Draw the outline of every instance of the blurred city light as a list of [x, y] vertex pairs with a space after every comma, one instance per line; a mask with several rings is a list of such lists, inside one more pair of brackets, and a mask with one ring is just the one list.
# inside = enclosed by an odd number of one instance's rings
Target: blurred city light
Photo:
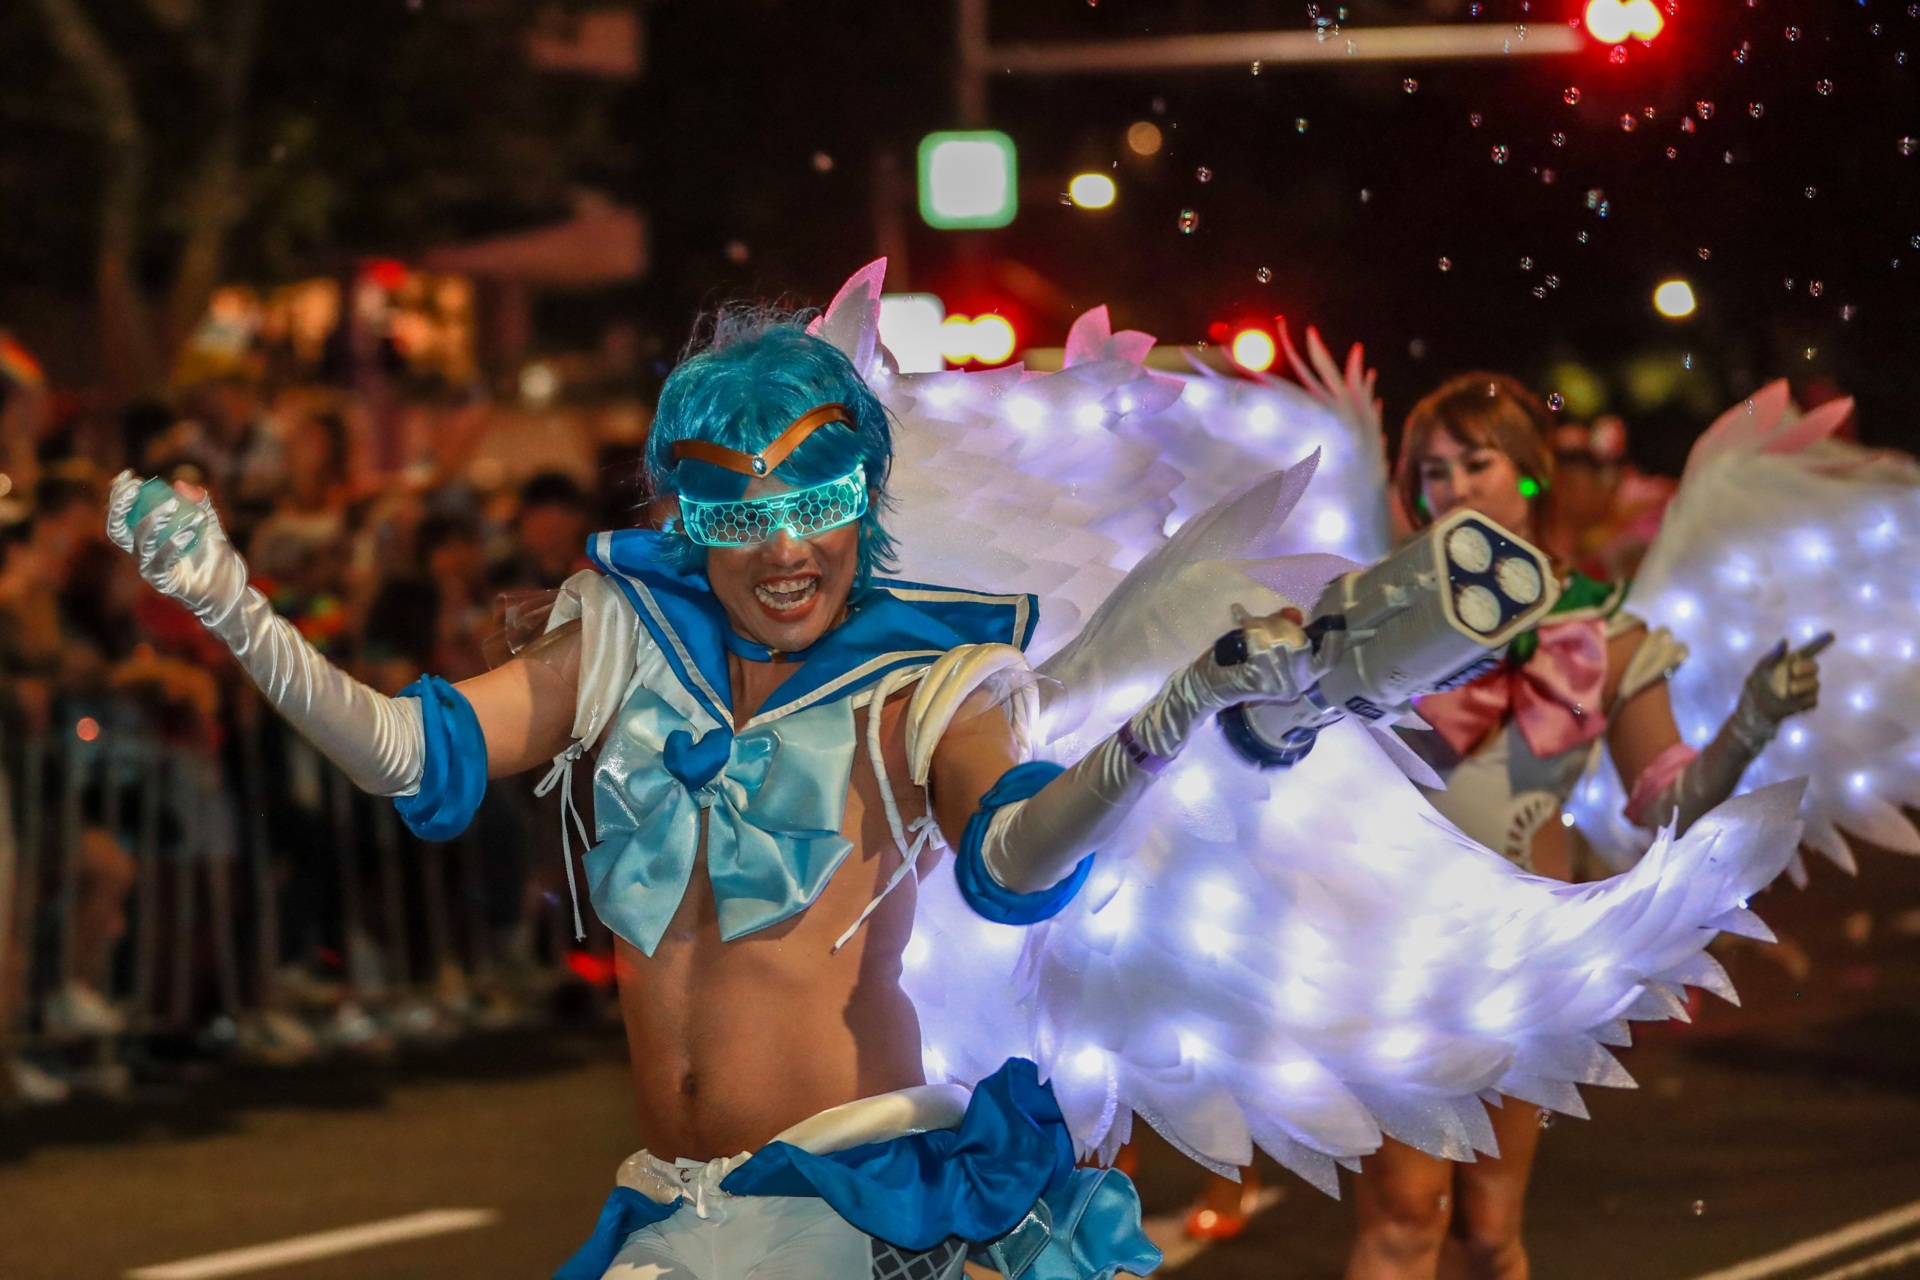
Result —
[[1160, 152], [1163, 142], [1162, 130], [1150, 121], [1139, 121], [1130, 126], [1126, 135], [1127, 146], [1136, 154], [1142, 156], [1151, 156]]
[[1661, 283], [1654, 292], [1654, 305], [1663, 316], [1674, 319], [1687, 317], [1695, 311], [1696, 299], [1690, 286], [1685, 280], [1673, 279]]
[[919, 200], [922, 217], [929, 225], [942, 229], [995, 228], [1012, 222], [1017, 208], [1017, 168], [1015, 144], [1005, 133], [990, 131], [936, 132], [924, 137], [918, 152]]
[[1001, 315], [987, 314], [976, 318], [959, 315], [947, 316], [940, 326], [939, 334], [942, 354], [947, 362], [956, 365], [975, 363], [993, 365], [1004, 363], [1012, 357], [1017, 347], [1017, 336], [1011, 323]]
[[1113, 204], [1117, 194], [1117, 187], [1113, 180], [1106, 175], [1097, 173], [1084, 173], [1074, 177], [1069, 184], [1069, 195], [1076, 206], [1089, 209], [1105, 209]]
[[1585, 24], [1590, 36], [1603, 43], [1620, 44], [1631, 38], [1649, 41], [1658, 36], [1664, 28], [1664, 18], [1653, 0], [1590, 0], [1585, 9]]
[[1012, 324], [1002, 316], [989, 314], [978, 317], [973, 323], [973, 344], [975, 358], [982, 364], [992, 365], [1001, 364], [1012, 358], [1016, 349], [1017, 339]]
[[1264, 330], [1256, 328], [1247, 328], [1234, 335], [1230, 348], [1232, 359], [1242, 368], [1255, 373], [1266, 372], [1274, 362], [1277, 352], [1274, 338]]
[[937, 372], [944, 368], [942, 324], [945, 314], [943, 301], [935, 295], [922, 293], [883, 294], [880, 305], [879, 328], [881, 341], [893, 355], [902, 373]]
[[519, 377], [519, 389], [523, 399], [539, 406], [551, 402], [559, 391], [560, 381], [557, 371], [551, 364], [536, 362], [523, 367]]
[[1602, 43], [1618, 44], [1630, 38], [1632, 26], [1626, 6], [1621, 0], [1590, 0], [1584, 14], [1586, 28], [1591, 36]]
[[1651, 40], [1660, 34], [1664, 27], [1664, 19], [1652, 0], [1628, 0], [1625, 9], [1631, 36], [1643, 40]]

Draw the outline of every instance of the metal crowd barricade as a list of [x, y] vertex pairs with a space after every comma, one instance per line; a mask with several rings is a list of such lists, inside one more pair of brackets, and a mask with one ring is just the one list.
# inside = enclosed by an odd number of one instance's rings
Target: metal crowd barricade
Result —
[[[160, 1037], [217, 1044], [273, 1017], [306, 1019], [324, 1049], [328, 1016], [314, 992], [332, 992], [339, 1012], [443, 1031], [465, 1017], [468, 992], [494, 981], [500, 961], [481, 897], [494, 851], [471, 838], [450, 846], [421, 844], [406, 833], [389, 802], [363, 797], [338, 770], [319, 762], [318, 789], [273, 785], [264, 720], [241, 715], [232, 750], [225, 755], [167, 743], [131, 707], [117, 707], [0, 748], [0, 1068], [18, 1051], [72, 1070], [75, 1059], [137, 1058]], [[88, 850], [106, 837], [132, 862], [131, 884], [99, 1007], [112, 1011], [114, 1025], [75, 1026], [64, 1010], [107, 942], [86, 935], [106, 915]], [[532, 912], [546, 942], [542, 982], [567, 968], [570, 935], [549, 904]], [[283, 884], [294, 882], [338, 896], [330, 903], [300, 902], [296, 930], [283, 917]], [[337, 980], [298, 981], [316, 968], [316, 954], [337, 966]], [[290, 825], [302, 835], [298, 849], [275, 846]], [[309, 749], [288, 739], [285, 755]]]

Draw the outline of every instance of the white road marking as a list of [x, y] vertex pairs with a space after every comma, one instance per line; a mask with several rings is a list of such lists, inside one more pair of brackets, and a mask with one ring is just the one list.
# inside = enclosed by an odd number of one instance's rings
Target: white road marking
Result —
[[[1733, 1267], [1698, 1276], [1694, 1280], [1761, 1280], [1817, 1261], [1920, 1223], [1920, 1200], [1807, 1240], [1779, 1251]], [[1817, 1280], [1831, 1280], [1828, 1276]]]
[[[1185, 1234], [1185, 1212], [1173, 1215], [1158, 1215], [1144, 1219], [1143, 1226], [1148, 1237], [1165, 1254], [1161, 1272], [1170, 1272], [1180, 1269], [1209, 1248], [1212, 1242], [1193, 1240]], [[1284, 1194], [1280, 1188], [1268, 1186], [1260, 1190], [1248, 1215], [1248, 1221], [1280, 1202]]]
[[1813, 1280], [1854, 1280], [1882, 1272], [1906, 1262], [1920, 1257], [1920, 1241], [1909, 1242], [1813, 1278]]
[[126, 1280], [204, 1280], [248, 1273], [426, 1237], [487, 1226], [499, 1220], [497, 1211], [480, 1209], [441, 1209], [206, 1255], [200, 1257], [133, 1269], [126, 1273]]

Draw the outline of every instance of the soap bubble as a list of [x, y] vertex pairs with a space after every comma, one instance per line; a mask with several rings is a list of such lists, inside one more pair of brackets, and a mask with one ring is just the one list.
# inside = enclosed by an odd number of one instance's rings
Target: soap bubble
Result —
[[1443, 256], [1438, 259], [1438, 269], [1443, 272], [1449, 272], [1452, 268], [1452, 264], [1450, 258]]
[[1263, 266], [1258, 268], [1255, 274], [1257, 281], [1262, 284], [1266, 284], [1270, 283], [1273, 277], [1273, 272], [1269, 267]]
[[1200, 219], [1198, 212], [1189, 208], [1181, 211], [1178, 218], [1178, 228], [1184, 234], [1191, 234], [1197, 229]]
[[1581, 91], [1578, 87], [1570, 86], [1563, 91], [1563, 100], [1569, 105], [1575, 105], [1581, 100]]
[[1491, 159], [1497, 165], [1504, 165], [1510, 157], [1509, 148], [1503, 144], [1496, 144], [1491, 149]]

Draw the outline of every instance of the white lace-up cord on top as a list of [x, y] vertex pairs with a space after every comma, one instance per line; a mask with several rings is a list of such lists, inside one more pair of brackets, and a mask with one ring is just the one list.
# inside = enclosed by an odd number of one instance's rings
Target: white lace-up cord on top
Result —
[[696, 1170], [691, 1170], [684, 1176], [686, 1184], [690, 1188], [696, 1216], [703, 1220], [709, 1217], [707, 1202], [708, 1196], [725, 1194], [719, 1186], [737, 1165], [743, 1162], [748, 1157], [744, 1154], [735, 1156], [718, 1158], [707, 1162]]
[[924, 669], [909, 668], [889, 673], [875, 686], [868, 702], [867, 743], [870, 761], [879, 789], [891, 833], [902, 860], [878, 894], [868, 903], [859, 916], [834, 944], [832, 952], [836, 953], [845, 946], [883, 901], [908, 877], [915, 874], [919, 857], [936, 843], [944, 847], [944, 840], [930, 810], [911, 824], [904, 824], [892, 790], [884, 759], [882, 736], [884, 703], [900, 688], [924, 674]]
[[616, 1175], [616, 1185], [635, 1191], [657, 1203], [671, 1205], [683, 1201], [692, 1202], [697, 1218], [708, 1219], [711, 1215], [710, 1198], [727, 1196], [720, 1185], [730, 1173], [751, 1158], [749, 1152], [703, 1161], [684, 1159], [668, 1162], [641, 1150], [624, 1161]]
[[575, 803], [572, 784], [572, 765], [585, 752], [585, 744], [576, 740], [569, 745], [565, 752], [554, 758], [551, 768], [534, 790], [535, 797], [544, 797], [559, 786], [561, 796], [561, 828], [564, 860], [576, 941], [585, 941], [585, 933], [578, 892], [568, 824], [569, 815], [583, 843], [583, 853], [591, 848], [593, 843]]

